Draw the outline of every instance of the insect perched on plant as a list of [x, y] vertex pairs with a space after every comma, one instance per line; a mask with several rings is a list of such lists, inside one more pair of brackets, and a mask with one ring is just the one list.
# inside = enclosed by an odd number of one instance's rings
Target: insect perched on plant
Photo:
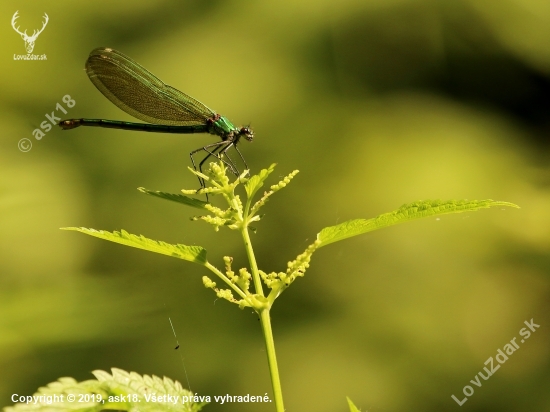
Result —
[[[220, 137], [221, 141], [204, 146], [191, 152], [190, 156], [193, 166], [197, 170], [193, 155], [204, 150], [208, 155], [200, 161], [198, 170], [202, 171], [203, 164], [212, 156], [220, 158], [236, 176], [240, 175], [238, 169], [226, 152], [233, 146], [248, 170], [247, 164], [237, 146], [241, 138], [252, 142], [254, 134], [249, 126], [237, 128], [225, 117], [218, 114], [199, 101], [166, 84], [129, 57], [111, 48], [97, 48], [90, 53], [85, 66], [87, 75], [100, 92], [119, 108], [132, 116], [149, 123], [137, 123], [97, 119], [68, 119], [59, 122], [60, 127], [65, 130], [83, 126], [89, 126], [130, 130], [151, 132], [188, 134], [195, 133], [209, 133]], [[204, 181], [199, 177], [201, 187], [205, 186]]]

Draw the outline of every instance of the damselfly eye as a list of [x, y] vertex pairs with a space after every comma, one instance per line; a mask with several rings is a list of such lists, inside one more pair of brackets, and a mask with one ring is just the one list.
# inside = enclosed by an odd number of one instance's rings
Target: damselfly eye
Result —
[[239, 132], [240, 135], [243, 135], [246, 140], [251, 141], [252, 141], [254, 137], [254, 133], [250, 127], [242, 127]]

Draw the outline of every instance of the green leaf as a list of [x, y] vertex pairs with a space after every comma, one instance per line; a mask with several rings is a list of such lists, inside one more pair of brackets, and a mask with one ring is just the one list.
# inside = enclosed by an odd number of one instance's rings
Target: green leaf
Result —
[[[39, 389], [33, 396], [36, 396], [28, 403], [19, 402], [14, 406], [4, 408], [4, 412], [60, 412], [64, 411], [85, 412], [96, 412], [107, 410], [157, 412], [155, 411], [178, 412], [199, 412], [207, 402], [197, 403], [193, 400], [200, 400], [191, 392], [183, 388], [181, 384], [166, 377], [162, 379], [156, 376], [140, 375], [134, 372], [129, 373], [120, 369], [112, 368], [112, 375], [106, 372], [98, 370], [93, 372], [97, 380], [78, 382], [74, 379], [66, 377]], [[70, 396], [74, 396], [74, 400], [71, 400]], [[151, 398], [153, 394], [157, 398]]]
[[346, 398], [348, 402], [348, 405], [350, 409], [350, 412], [360, 412], [359, 410], [353, 403], [350, 399], [351, 398], [347, 397]]
[[276, 164], [271, 164], [268, 169], [262, 169], [257, 175], [251, 176], [249, 180], [245, 184], [245, 188], [248, 198], [251, 199], [262, 186], [265, 180], [274, 170]]
[[151, 191], [142, 187], [138, 188], [138, 190], [143, 193], [153, 196], [172, 201], [184, 204], [196, 208], [205, 209], [205, 207], [208, 203], [204, 201], [186, 196], [181, 194], [175, 194], [157, 191]]
[[206, 250], [199, 246], [188, 246], [180, 244], [171, 244], [160, 241], [149, 239], [141, 235], [140, 236], [131, 234], [123, 230], [111, 232], [86, 228], [69, 227], [61, 229], [76, 231], [106, 240], [124, 245], [141, 249], [174, 257], [203, 265], [207, 264], [206, 254]]
[[507, 202], [495, 201], [489, 200], [472, 201], [464, 200], [458, 201], [454, 200], [446, 201], [437, 200], [431, 201], [420, 201], [404, 205], [395, 211], [383, 214], [371, 219], [359, 219], [347, 221], [337, 225], [325, 228], [317, 235], [317, 239], [321, 241], [320, 247], [342, 240], [378, 229], [411, 220], [438, 215], [471, 211], [498, 206], [503, 206], [519, 208], [519, 206]]

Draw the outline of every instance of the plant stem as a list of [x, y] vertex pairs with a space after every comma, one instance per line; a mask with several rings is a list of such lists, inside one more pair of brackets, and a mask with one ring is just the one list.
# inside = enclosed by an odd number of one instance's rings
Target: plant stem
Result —
[[[276, 410], [278, 412], [284, 412], [284, 407], [278, 367], [276, 357], [275, 348], [270, 317], [270, 307], [268, 306], [256, 310], [260, 317], [261, 324], [265, 342], [268, 361]], [[247, 253], [254, 282], [256, 295], [264, 297], [261, 280], [247, 227], [246, 221], [241, 232]]]
[[242, 299], [247, 300], [247, 295], [227, 278], [224, 273], [208, 262], [206, 262], [205, 266], [221, 279], [238, 294]]
[[283, 412], [285, 411], [283, 402], [282, 391], [276, 357], [274, 342], [271, 325], [269, 309], [265, 309], [260, 312], [260, 318], [265, 341], [269, 367], [272, 384], [274, 398], [276, 410], [278, 412]]
[[241, 232], [249, 261], [256, 294], [260, 296], [264, 297], [261, 279], [259, 273], [249, 234], [247, 227], [247, 223], [245, 223], [243, 228]]

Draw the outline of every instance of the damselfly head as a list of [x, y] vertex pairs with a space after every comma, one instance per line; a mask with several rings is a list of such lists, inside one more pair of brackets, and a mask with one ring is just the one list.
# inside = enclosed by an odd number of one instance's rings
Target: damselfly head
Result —
[[254, 133], [252, 129], [248, 126], [244, 127], [241, 127], [241, 128], [238, 133], [239, 136], [243, 136], [247, 141], [252, 141], [254, 137]]

